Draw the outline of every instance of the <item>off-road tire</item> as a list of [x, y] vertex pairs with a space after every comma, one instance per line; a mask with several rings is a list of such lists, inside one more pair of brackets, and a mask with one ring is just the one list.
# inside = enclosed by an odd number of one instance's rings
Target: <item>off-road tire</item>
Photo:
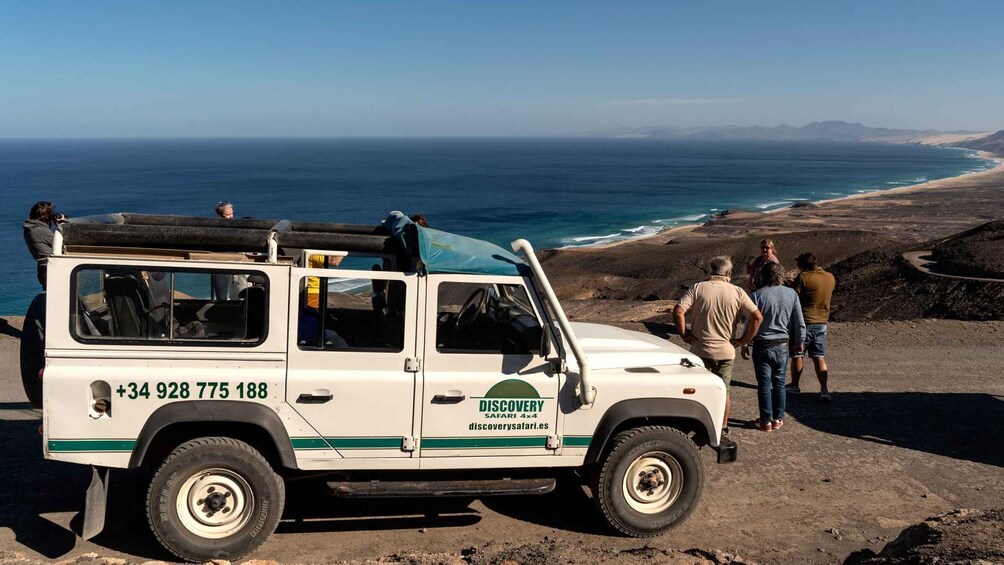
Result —
[[[666, 532], [687, 518], [696, 507], [704, 487], [704, 469], [696, 446], [687, 435], [673, 428], [662, 426], [647, 426], [627, 430], [618, 434], [600, 464], [592, 485], [594, 500], [604, 519], [619, 532], [634, 537], [653, 537]], [[644, 501], [629, 501], [626, 491], [631, 482], [625, 483], [625, 475], [635, 465], [635, 472], [653, 469], [641, 463], [654, 460], [656, 470], [660, 464], [672, 469], [672, 481], [667, 482], [667, 496], [661, 502], [665, 507], [660, 506], [658, 497], [647, 510], [652, 513], [640, 512], [637, 507], [647, 505]], [[675, 496], [671, 495], [677, 483], [680, 487]], [[655, 488], [651, 492], [658, 493], [661, 489]], [[682, 476], [682, 484], [673, 482], [681, 480]]]
[[[204, 562], [214, 559], [237, 560], [256, 550], [275, 531], [282, 513], [285, 499], [285, 484], [262, 455], [246, 443], [226, 437], [206, 437], [189, 441], [175, 449], [155, 473], [150, 485], [147, 498], [147, 516], [153, 533], [167, 550], [182, 559], [194, 562]], [[207, 535], [218, 535], [224, 532], [211, 532], [212, 526], [199, 526], [197, 515], [209, 520], [201, 509], [208, 508], [208, 503], [193, 509], [190, 495], [213, 483], [214, 477], [222, 477], [238, 488], [229, 490], [226, 486], [212, 487], [218, 494], [232, 491], [229, 500], [241, 500], [241, 485], [250, 493], [241, 508], [247, 508], [246, 522], [241, 520], [231, 526], [236, 529], [222, 537], [207, 537], [187, 526], [181, 515], [190, 523], [203, 528]]]
[[20, 341], [20, 366], [22, 382], [25, 394], [29, 402], [36, 408], [42, 408], [43, 397], [42, 380], [39, 375], [45, 364], [45, 293], [39, 293], [31, 302], [25, 314]]

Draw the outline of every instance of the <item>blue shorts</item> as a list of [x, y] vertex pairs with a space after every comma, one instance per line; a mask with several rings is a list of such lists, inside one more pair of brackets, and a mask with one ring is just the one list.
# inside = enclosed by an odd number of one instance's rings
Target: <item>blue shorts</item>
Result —
[[827, 330], [827, 324], [806, 324], [806, 337], [804, 343], [804, 352], [792, 354], [792, 357], [799, 358], [805, 355], [811, 358], [821, 358], [825, 356], [825, 345]]

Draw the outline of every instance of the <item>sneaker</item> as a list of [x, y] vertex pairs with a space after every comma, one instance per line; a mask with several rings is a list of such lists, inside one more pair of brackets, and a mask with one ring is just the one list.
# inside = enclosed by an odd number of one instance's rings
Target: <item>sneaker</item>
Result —
[[765, 423], [758, 419], [749, 422], [749, 427], [762, 431], [767, 432], [771, 432], [773, 428], [771, 423], [767, 422]]
[[784, 425], [783, 420], [776, 420], [772, 422], [772, 428], [773, 430], [777, 430], [781, 428]]
[[730, 434], [729, 427], [727, 426], [722, 429], [722, 435], [725, 436], [729, 436]]
[[828, 391], [824, 391], [820, 393], [820, 400], [823, 402], [830, 402], [831, 400], [831, 396], [829, 392]]
[[799, 387], [798, 386], [794, 386], [789, 384], [790, 385], [786, 385], [785, 389], [788, 394], [798, 394], [801, 392]]

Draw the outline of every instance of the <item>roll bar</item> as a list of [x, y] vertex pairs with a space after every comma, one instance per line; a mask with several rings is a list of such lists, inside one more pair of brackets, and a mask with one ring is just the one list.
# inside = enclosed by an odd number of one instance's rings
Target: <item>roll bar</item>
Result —
[[580, 391], [579, 396], [581, 402], [585, 407], [594, 403], [596, 391], [589, 383], [589, 371], [588, 360], [582, 350], [566, 316], [546, 276], [537, 259], [530, 243], [524, 239], [517, 239], [510, 244], [514, 252], [523, 252], [532, 271], [544, 292], [546, 298], [558, 320], [559, 325], [579, 366]]

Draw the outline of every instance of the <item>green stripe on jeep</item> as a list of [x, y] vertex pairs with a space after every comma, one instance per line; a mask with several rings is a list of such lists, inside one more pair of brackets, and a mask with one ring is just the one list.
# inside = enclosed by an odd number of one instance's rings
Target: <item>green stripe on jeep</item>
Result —
[[592, 436], [564, 436], [563, 441], [564, 446], [569, 447], [588, 447], [591, 442]]
[[392, 437], [327, 437], [323, 439], [334, 449], [396, 449], [400, 450], [402, 446], [402, 436], [396, 436]]
[[546, 436], [530, 436], [528, 437], [476, 437], [454, 438], [422, 438], [421, 445], [423, 449], [468, 449], [491, 448], [545, 448], [547, 440]]
[[331, 449], [330, 445], [322, 438], [318, 437], [296, 437], [291, 439], [291, 443], [294, 450], [322, 450]]
[[128, 453], [132, 452], [136, 444], [136, 440], [126, 439], [112, 439], [108, 440], [88, 439], [66, 439], [62, 440], [48, 440], [48, 448], [50, 452], [72, 453], [73, 452], [111, 452]]

